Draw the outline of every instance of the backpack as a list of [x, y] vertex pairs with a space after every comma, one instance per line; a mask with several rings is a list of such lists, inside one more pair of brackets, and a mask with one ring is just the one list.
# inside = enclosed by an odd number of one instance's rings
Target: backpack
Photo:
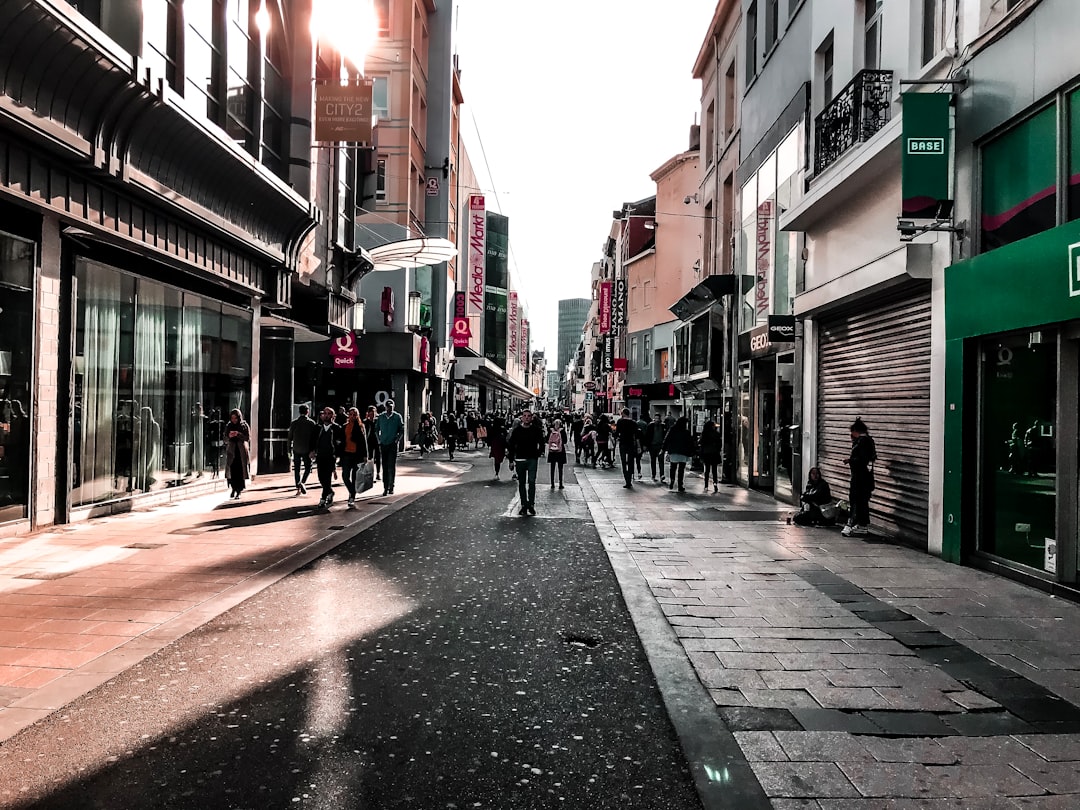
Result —
[[557, 430], [552, 430], [549, 435], [548, 444], [550, 452], [559, 453], [564, 451], [564, 446], [561, 432]]

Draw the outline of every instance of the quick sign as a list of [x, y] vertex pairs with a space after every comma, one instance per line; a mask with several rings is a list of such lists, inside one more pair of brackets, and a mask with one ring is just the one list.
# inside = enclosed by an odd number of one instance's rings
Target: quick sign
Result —
[[902, 216], [914, 218], [934, 218], [940, 202], [950, 199], [950, 167], [949, 162], [950, 112], [951, 96], [947, 93], [906, 92], [901, 95], [903, 112], [902, 155]]
[[359, 353], [357, 340], [354, 333], [350, 331], [332, 342], [330, 350], [334, 368], [355, 368], [357, 358]]
[[1074, 297], [1080, 295], [1080, 242], [1068, 245], [1069, 271], [1069, 283], [1070, 297]]

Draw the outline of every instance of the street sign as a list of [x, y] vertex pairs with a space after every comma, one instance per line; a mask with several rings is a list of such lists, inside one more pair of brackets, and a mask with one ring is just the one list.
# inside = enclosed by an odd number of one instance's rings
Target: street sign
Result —
[[426, 181], [426, 196], [431, 197], [438, 196], [440, 189], [440, 183], [438, 177], [429, 177]]

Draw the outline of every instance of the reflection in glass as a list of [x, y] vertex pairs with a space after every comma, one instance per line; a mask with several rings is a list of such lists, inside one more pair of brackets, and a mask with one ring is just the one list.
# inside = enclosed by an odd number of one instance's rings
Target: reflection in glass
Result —
[[31, 353], [33, 342], [34, 307], [33, 296], [33, 243], [0, 233], [0, 521], [26, 518], [29, 499], [30, 439], [31, 435], [30, 415]]
[[1046, 542], [1055, 538], [1056, 468], [1057, 335], [1052, 330], [993, 338], [983, 343], [981, 358], [981, 505], [980, 549], [1009, 560], [1042, 569]]

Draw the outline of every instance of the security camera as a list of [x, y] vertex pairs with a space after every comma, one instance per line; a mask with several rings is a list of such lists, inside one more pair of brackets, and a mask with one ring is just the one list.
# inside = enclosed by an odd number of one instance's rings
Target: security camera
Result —
[[692, 198], [688, 195], [684, 197], [683, 203], [687, 205], [688, 205], [692, 202]]

